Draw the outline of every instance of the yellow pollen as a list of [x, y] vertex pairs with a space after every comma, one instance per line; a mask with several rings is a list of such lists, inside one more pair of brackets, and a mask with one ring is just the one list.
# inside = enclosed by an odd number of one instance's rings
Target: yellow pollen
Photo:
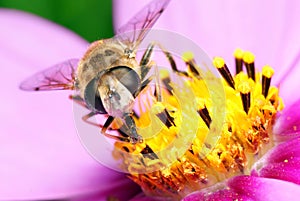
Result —
[[267, 65], [265, 65], [262, 70], [262, 73], [265, 77], [270, 78], [273, 76], [274, 72], [273, 68], [271, 66]]
[[244, 51], [243, 60], [244, 62], [250, 64], [254, 62], [255, 58], [254, 54], [248, 51], [246, 51], [245, 53]]
[[223, 58], [219, 57], [215, 57], [213, 60], [213, 63], [216, 68], [223, 68], [225, 66], [225, 62]]
[[196, 100], [198, 108], [201, 109], [205, 108], [205, 100], [201, 98], [197, 98]]
[[184, 52], [182, 56], [182, 60], [185, 62], [187, 62], [193, 59], [194, 59], [194, 54], [192, 52], [186, 51], [188, 52]]
[[[257, 79], [253, 80], [243, 71], [232, 77], [234, 87], [230, 86], [225, 78], [215, 76], [211, 77], [199, 68], [191, 52], [183, 53], [182, 59], [187, 62], [193, 61], [200, 75], [198, 77], [188, 73], [184, 75], [178, 74], [175, 80], [170, 72], [160, 71], [160, 78], [168, 81], [169, 87], [161, 87], [161, 100], [157, 100], [151, 90], [142, 93], [137, 99], [138, 107], [136, 111], [139, 115], [134, 118], [138, 132], [143, 138], [144, 142], [135, 144], [124, 142], [115, 142], [115, 147], [113, 155], [120, 163], [120, 168], [128, 173], [128, 177], [141, 186], [145, 194], [150, 196], [165, 197], [171, 200], [179, 200], [188, 194], [211, 186], [237, 175], [249, 175], [253, 164], [265, 154], [273, 145], [272, 129], [277, 112], [283, 109], [283, 104], [279, 94], [279, 89], [273, 86], [268, 87], [267, 95], [263, 95], [262, 76], [271, 77], [275, 71], [270, 67], [265, 65], [261, 72], [254, 72]], [[223, 91], [226, 98], [215, 107], [210, 94], [219, 92], [214, 90], [210, 91], [204, 79], [206, 75], [208, 79], [216, 79], [221, 85], [214, 84]], [[249, 52], [244, 52], [238, 48], [233, 55], [237, 58], [243, 57], [244, 63], [254, 63], [254, 55]], [[218, 69], [226, 66], [223, 57], [214, 57], [213, 63]], [[221, 107], [225, 109], [224, 115], [218, 112]], [[182, 78], [182, 88], [177, 83]], [[220, 130], [216, 129], [219, 122]]]
[[242, 92], [240, 93], [246, 94], [251, 92], [251, 85], [249, 81], [243, 81], [241, 82], [240, 82], [237, 89], [238, 89], [238, 91]]
[[168, 71], [163, 69], [164, 70], [162, 70], [159, 72], [161, 80], [162, 79], [164, 79], [169, 77], [169, 72]]
[[157, 114], [163, 111], [165, 108], [162, 103], [159, 102], [155, 104], [152, 108], [152, 112], [156, 113]]
[[234, 51], [234, 57], [238, 59], [242, 59], [244, 55], [244, 51], [242, 49], [238, 48]]
[[241, 72], [235, 76], [235, 79], [236, 83], [239, 83], [248, 79], [248, 77], [246, 73], [242, 72]]

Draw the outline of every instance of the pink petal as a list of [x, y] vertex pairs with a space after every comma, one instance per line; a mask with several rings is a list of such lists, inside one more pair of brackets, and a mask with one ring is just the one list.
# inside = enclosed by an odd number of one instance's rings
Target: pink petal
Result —
[[[256, 0], [248, 1], [240, 1], [230, 0], [225, 2], [218, 0], [209, 1], [201, 0], [192, 0], [188, 2], [184, 0], [179, 0], [171, 2], [154, 27], [165, 29], [179, 33], [189, 38], [195, 42], [206, 51], [211, 57], [219, 55], [225, 58], [230, 66], [233, 67], [234, 61], [231, 53], [238, 47], [254, 52], [256, 56], [256, 67], [261, 69], [262, 65], [268, 64], [274, 67], [276, 71], [272, 82], [281, 85], [281, 93], [288, 104], [298, 99], [300, 95], [294, 93], [297, 89], [299, 81], [298, 80], [299, 68], [295, 68], [292, 73], [283, 80], [289, 70], [293, 65], [295, 59], [300, 51], [300, 28], [299, 24], [300, 12], [297, 11], [300, 6], [300, 1], [273, 1], [269, 0], [265, 1]], [[124, 24], [136, 12], [150, 1], [120, 0], [114, 0], [114, 25], [117, 28]]]
[[289, 106], [295, 102], [300, 99], [300, 93], [297, 93], [299, 89], [299, 85], [300, 63], [300, 48], [299, 46], [298, 54], [294, 59], [289, 66], [288, 71], [286, 71], [279, 82], [280, 90], [280, 94], [284, 101], [286, 106]]
[[267, 155], [265, 160], [257, 164], [256, 169], [252, 173], [261, 177], [271, 178], [283, 180], [295, 183], [300, 185], [300, 137], [292, 140], [285, 142], [277, 146]]
[[[107, 189], [100, 190], [96, 192], [92, 192], [71, 198], [72, 201], [107, 201], [114, 200], [123, 201], [127, 201], [140, 191], [140, 189], [137, 185], [133, 185], [131, 180], [125, 179], [117, 175], [116, 180], [112, 180], [108, 181], [107, 182], [102, 184], [108, 186]], [[108, 174], [108, 176], [110, 175], [112, 174]]]
[[227, 182], [227, 186], [222, 189], [215, 191], [209, 191], [209, 189], [205, 189], [201, 191], [193, 193], [189, 195], [182, 200], [187, 201], [193, 201], [204, 200], [209, 201], [216, 200], [233, 201], [231, 200], [260, 201], [272, 201], [274, 200], [279, 201], [292, 200], [290, 201], [298, 200], [300, 195], [300, 186], [292, 183], [273, 179], [262, 178], [249, 176], [239, 176], [235, 177]]
[[300, 100], [298, 100], [298, 101], [283, 110], [281, 114], [276, 118], [275, 124], [273, 128], [273, 132], [276, 136], [277, 140], [282, 141], [293, 138], [298, 137], [299, 137], [300, 133], [300, 113], [297, 111], [300, 111]]
[[[113, 195], [126, 200], [138, 190], [123, 174], [117, 173], [104, 167], [92, 159], [83, 148], [76, 133], [76, 128], [73, 121], [72, 103], [67, 97], [72, 92], [57, 92], [31, 93], [18, 90], [19, 83], [28, 76], [40, 70], [67, 59], [81, 56], [89, 44], [76, 35], [66, 29], [32, 15], [17, 11], [0, 9], [0, 22], [1, 26], [0, 39], [1, 88], [2, 96], [0, 108], [1, 112], [0, 143], [0, 200], [9, 200], [24, 199], [29, 200], [63, 198], [97, 193], [104, 196]], [[128, 188], [126, 192], [117, 190], [124, 186]]]

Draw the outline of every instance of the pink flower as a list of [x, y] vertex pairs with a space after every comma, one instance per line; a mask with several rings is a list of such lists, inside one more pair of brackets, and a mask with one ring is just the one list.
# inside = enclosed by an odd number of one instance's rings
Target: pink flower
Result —
[[[139, 192], [139, 188], [126, 178], [126, 176], [108, 169], [95, 162], [86, 152], [78, 139], [72, 117], [72, 106], [67, 98], [70, 92], [60, 92], [32, 94], [18, 90], [18, 84], [26, 77], [37, 71], [69, 58], [80, 58], [89, 44], [67, 30], [33, 16], [15, 11], [0, 9], [1, 32], [0, 61], [3, 76], [1, 82], [3, 97], [1, 109], [2, 114], [0, 161], [0, 199], [4, 200], [29, 199], [51, 199], [106, 200], [109, 196], [116, 197], [122, 200], [128, 200]], [[194, 1], [188, 4], [184, 1], [172, 1], [156, 27], [169, 29], [185, 35], [195, 41], [211, 56], [220, 55], [229, 60], [232, 50], [238, 47], [251, 50], [259, 57], [256, 63], [258, 67], [268, 61], [277, 70], [272, 82], [280, 85], [280, 91], [287, 107], [277, 119], [274, 128], [274, 133], [284, 142], [270, 151], [257, 169], [253, 169], [251, 176], [243, 176], [235, 177], [223, 183], [227, 188], [217, 191], [213, 188], [195, 192], [184, 199], [186, 200], [199, 200], [203, 199], [214, 200], [229, 200], [241, 198], [245, 200], [297, 200], [300, 193], [299, 160], [299, 131], [300, 115], [296, 112], [300, 105], [299, 97], [295, 93], [297, 85], [298, 46], [300, 29], [297, 25], [297, 2], [291, 2], [286, 9], [278, 3], [253, 1], [248, 5], [244, 3], [228, 2], [222, 3]], [[115, 26], [119, 27], [142, 6], [143, 2], [138, 2], [131, 0], [115, 1]], [[132, 200], [155, 200], [141, 195]], [[229, 62], [228, 66], [232, 66], [233, 62]], [[284, 23], [287, 17], [289, 23]]]

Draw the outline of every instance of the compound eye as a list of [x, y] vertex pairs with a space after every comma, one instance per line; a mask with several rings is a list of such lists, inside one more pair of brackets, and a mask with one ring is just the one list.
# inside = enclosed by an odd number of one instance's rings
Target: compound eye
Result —
[[98, 85], [99, 76], [97, 76], [89, 82], [85, 89], [84, 94], [84, 99], [89, 109], [90, 109], [95, 112], [102, 114], [106, 114], [107, 113], [104, 107], [101, 99], [97, 89]]
[[112, 69], [111, 67], [110, 72], [114, 74], [121, 83], [129, 90], [131, 94], [134, 94], [139, 90], [140, 86], [140, 78], [136, 71], [126, 66], [118, 66], [113, 68]]

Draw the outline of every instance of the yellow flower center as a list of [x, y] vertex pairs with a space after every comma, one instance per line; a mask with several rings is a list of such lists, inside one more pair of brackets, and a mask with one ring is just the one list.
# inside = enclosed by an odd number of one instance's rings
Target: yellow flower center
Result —
[[[249, 174], [253, 164], [273, 146], [272, 129], [276, 113], [284, 107], [276, 87], [270, 85], [274, 70], [269, 66], [264, 66], [261, 72], [255, 72], [254, 55], [250, 52], [244, 52], [238, 48], [234, 53], [236, 64], [236, 76], [231, 74], [224, 60], [220, 57], [215, 57], [213, 63], [222, 77], [221, 82], [223, 86], [225, 97], [225, 105], [217, 105], [224, 108], [224, 118], [213, 117], [213, 102], [210, 94], [215, 92], [210, 92], [205, 82], [202, 78], [202, 72], [196, 72], [195, 69], [199, 69], [191, 53], [185, 53], [182, 57], [188, 68], [187, 75], [182, 82], [182, 86], [178, 87], [166, 71], [161, 71], [161, 82], [165, 87], [160, 90], [162, 101], [156, 101], [154, 95], [148, 94], [149, 98], [140, 98], [139, 114], [134, 118], [140, 133], [144, 139], [143, 143], [134, 144], [122, 142], [115, 142], [114, 157], [121, 161], [120, 165], [122, 169], [128, 173], [129, 178], [139, 184], [147, 195], [155, 196], [170, 197], [174, 200], [182, 198], [187, 194], [200, 189], [206, 188], [236, 175]], [[216, 122], [221, 125], [220, 134], [212, 124]], [[242, 66], [246, 66], [245, 73]]]

